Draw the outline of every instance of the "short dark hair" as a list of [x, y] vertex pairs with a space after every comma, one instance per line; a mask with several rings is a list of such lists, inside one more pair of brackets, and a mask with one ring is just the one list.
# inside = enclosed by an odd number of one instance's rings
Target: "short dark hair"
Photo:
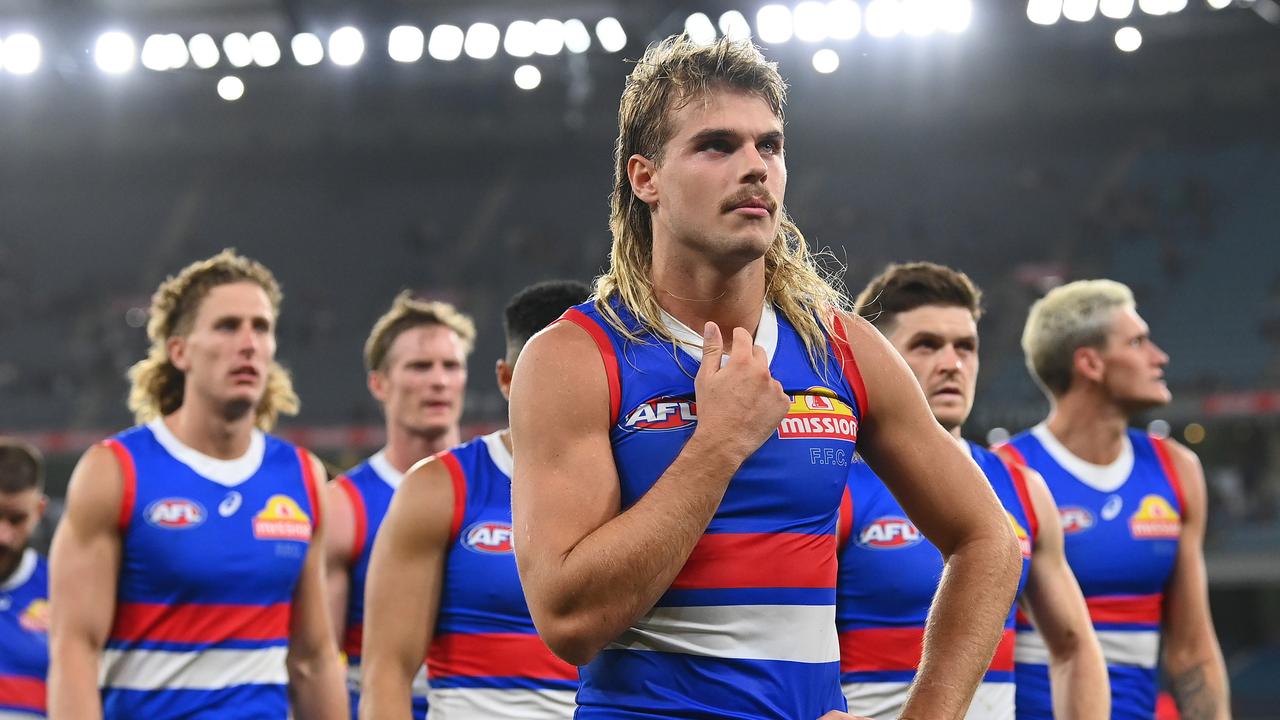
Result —
[[855, 312], [886, 333], [892, 326], [898, 315], [928, 305], [963, 308], [971, 312], [975, 321], [981, 318], [981, 292], [964, 272], [931, 262], [892, 263], [868, 284], [855, 300]]
[[0, 493], [13, 494], [27, 491], [33, 489], [44, 491], [43, 464], [41, 454], [34, 446], [16, 439], [0, 438]]
[[591, 288], [583, 282], [571, 280], [553, 280], [542, 282], [526, 287], [511, 298], [504, 310], [504, 328], [507, 350], [506, 356], [509, 363], [514, 363], [524, 345], [532, 336], [552, 323], [569, 308], [586, 301], [591, 295]]

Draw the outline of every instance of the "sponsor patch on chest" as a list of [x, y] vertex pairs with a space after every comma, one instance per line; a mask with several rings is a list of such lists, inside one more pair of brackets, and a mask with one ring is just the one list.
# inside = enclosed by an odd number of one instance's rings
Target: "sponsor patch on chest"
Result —
[[50, 615], [49, 604], [46, 599], [41, 598], [31, 602], [19, 617], [19, 624], [25, 631], [36, 633], [47, 633], [50, 626]]
[[1129, 519], [1130, 534], [1136, 539], [1176, 539], [1180, 536], [1182, 524], [1179, 514], [1166, 499], [1158, 495], [1150, 494], [1143, 498], [1138, 509]]
[[824, 439], [856, 442], [858, 431], [858, 420], [850, 406], [839, 398], [832, 390], [824, 387], [812, 387], [805, 392], [791, 396], [791, 407], [779, 425], [778, 434], [779, 439]]
[[310, 519], [294, 499], [286, 495], [278, 494], [270, 497], [263, 508], [255, 516], [252, 522], [254, 538], [262, 540], [281, 540], [308, 541], [313, 533]]

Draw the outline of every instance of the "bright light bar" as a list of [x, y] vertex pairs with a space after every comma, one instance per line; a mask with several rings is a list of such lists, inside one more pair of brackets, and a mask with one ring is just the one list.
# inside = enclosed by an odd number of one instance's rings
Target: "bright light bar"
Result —
[[482, 60], [489, 59], [495, 56], [500, 43], [500, 30], [494, 25], [487, 23], [474, 23], [467, 29], [464, 44], [464, 50], [469, 57]]
[[583, 22], [578, 19], [571, 19], [564, 22], [565, 46], [568, 51], [575, 54], [580, 54], [585, 52], [590, 49], [591, 43], [591, 37], [589, 32]]
[[365, 48], [363, 37], [359, 30], [350, 26], [345, 26], [334, 31], [330, 36], [328, 44], [328, 55], [333, 63], [340, 66], [352, 66], [359, 62], [363, 55]]
[[1126, 26], [1118, 29], [1114, 38], [1117, 48], [1124, 52], [1129, 53], [1136, 51], [1142, 45], [1142, 36], [1140, 32], [1137, 28]]
[[152, 34], [144, 41], [140, 57], [141, 63], [147, 69], [155, 71], [165, 71], [170, 69], [166, 46], [167, 40], [165, 35]]
[[839, 40], [847, 40], [856, 38], [861, 29], [861, 10], [858, 4], [852, 0], [830, 0], [826, 8], [829, 38]]
[[164, 36], [167, 48], [168, 62], [170, 69], [179, 69], [185, 67], [190, 59], [189, 53], [185, 42], [181, 36], [177, 34], [168, 34]]
[[971, 0], [952, 0], [942, 3], [938, 10], [938, 28], [952, 34], [960, 34], [966, 31], [972, 22], [973, 8]]
[[1138, 0], [1138, 6], [1144, 13], [1155, 16], [1161, 16], [1169, 13], [1169, 2], [1166, 0]]
[[522, 65], [515, 70], [514, 77], [515, 83], [520, 89], [528, 91], [535, 89], [540, 85], [541, 79], [541, 73], [535, 66], [529, 65]]
[[712, 45], [716, 40], [717, 36], [715, 28], [706, 14], [699, 12], [691, 15], [687, 18], [684, 25], [685, 31], [694, 43], [700, 45]]
[[616, 18], [606, 17], [598, 22], [595, 29], [597, 37], [605, 51], [611, 53], [620, 51], [626, 46], [627, 36], [621, 24]]
[[432, 31], [428, 43], [428, 53], [432, 58], [442, 61], [452, 61], [457, 59], [461, 54], [464, 42], [464, 34], [461, 28], [453, 25], [437, 25]]
[[936, 31], [938, 18], [934, 7], [934, 0], [901, 0], [900, 13], [902, 28], [906, 34], [918, 37], [929, 35]]
[[253, 62], [262, 67], [272, 67], [280, 61], [282, 53], [276, 40], [270, 32], [261, 31], [255, 33], [249, 38]]
[[123, 74], [132, 69], [135, 63], [137, 52], [135, 43], [131, 36], [125, 33], [116, 31], [109, 31], [100, 35], [95, 44], [94, 55], [95, 62], [102, 71], [111, 74]]
[[1027, 8], [1027, 17], [1033, 23], [1041, 25], [1053, 25], [1061, 18], [1063, 6], [1061, 0], [1029, 0]]
[[223, 51], [229, 63], [237, 68], [243, 68], [249, 66], [253, 61], [252, 47], [247, 36], [239, 32], [235, 32], [226, 36], [223, 41]]
[[401, 25], [392, 29], [388, 36], [388, 54], [395, 62], [410, 63], [418, 61], [423, 56], [424, 42], [424, 34], [418, 27], [406, 25]]
[[829, 74], [834, 72], [838, 69], [840, 60], [838, 54], [832, 49], [826, 48], [818, 50], [813, 56], [812, 61], [814, 69], [821, 74]]
[[1099, 5], [1099, 12], [1104, 16], [1113, 19], [1127, 19], [1131, 14], [1134, 7], [1134, 0], [1100, 0]]
[[1206, 0], [1209, 7], [1215, 10], [1219, 10], [1227, 8], [1232, 4], [1233, 0]]
[[903, 28], [902, 8], [896, 0], [873, 0], [867, 5], [864, 18], [865, 28], [871, 36], [881, 38], [890, 38], [899, 34]]
[[1167, 0], [1167, 9], [1170, 14], [1180, 12], [1186, 8], [1188, 4], [1188, 0]]
[[210, 35], [203, 33], [193, 36], [188, 42], [188, 46], [193, 63], [201, 69], [210, 69], [218, 63], [220, 56], [217, 44]]
[[217, 91], [220, 97], [229, 102], [233, 102], [240, 99], [243, 96], [245, 89], [244, 83], [238, 77], [232, 76], [225, 76], [219, 80], [217, 87]]
[[291, 48], [296, 62], [302, 66], [313, 66], [321, 62], [324, 56], [324, 48], [318, 36], [308, 32], [296, 34], [291, 40]]
[[789, 41], [794, 33], [792, 13], [787, 7], [782, 5], [773, 4], [764, 6], [757, 12], [756, 25], [756, 36], [763, 42], [773, 44], [780, 44]]
[[42, 61], [42, 49], [39, 40], [33, 35], [26, 33], [16, 33], [9, 36], [4, 42], [4, 56], [3, 67], [13, 75], [28, 75], [35, 72], [40, 66]]
[[750, 26], [745, 17], [742, 13], [736, 10], [731, 10], [722, 14], [718, 21], [718, 26], [722, 34], [730, 39], [739, 41], [748, 39], [751, 35], [751, 31]]
[[511, 23], [508, 27], [503, 43], [503, 48], [510, 56], [523, 58], [528, 57], [534, 54], [536, 47], [536, 26], [532, 22], [520, 20]]
[[1086, 22], [1092, 20], [1096, 14], [1098, 2], [1098, 0], [1064, 0], [1062, 4], [1062, 16], [1069, 20], [1077, 22]]
[[564, 31], [562, 22], [555, 19], [546, 18], [538, 21], [535, 25], [535, 51], [539, 54], [549, 56], [558, 55], [564, 48]]
[[794, 34], [797, 39], [806, 42], [820, 42], [828, 38], [828, 18], [826, 5], [818, 0], [805, 0], [797, 5], [792, 14]]

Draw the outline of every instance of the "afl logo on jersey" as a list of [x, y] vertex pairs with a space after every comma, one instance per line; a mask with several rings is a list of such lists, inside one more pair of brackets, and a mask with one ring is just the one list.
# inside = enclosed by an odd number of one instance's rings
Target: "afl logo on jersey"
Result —
[[475, 552], [483, 554], [511, 554], [513, 550], [513, 538], [512, 529], [509, 523], [494, 521], [481, 521], [471, 525], [461, 534], [463, 546]]
[[697, 423], [696, 403], [681, 398], [665, 396], [648, 400], [628, 413], [620, 425], [623, 429], [631, 431], [671, 431], [686, 428]]
[[197, 502], [183, 498], [165, 498], [153, 502], [146, 508], [145, 513], [146, 522], [155, 527], [163, 529], [180, 530], [191, 529], [203, 524], [207, 516], [204, 507]]
[[1064, 535], [1071, 535], [1086, 531], [1095, 525], [1094, 515], [1087, 508], [1076, 506], [1063, 506], [1059, 510], [1062, 528]]
[[913, 546], [921, 542], [922, 536], [916, 527], [908, 520], [902, 517], [886, 516], [877, 519], [865, 526], [859, 534], [857, 544], [868, 549], [879, 550], [895, 550]]
[[1137, 512], [1130, 517], [1129, 524], [1132, 537], [1136, 539], [1177, 539], [1180, 535], [1182, 525], [1180, 515], [1165, 498], [1153, 494], [1143, 497]]

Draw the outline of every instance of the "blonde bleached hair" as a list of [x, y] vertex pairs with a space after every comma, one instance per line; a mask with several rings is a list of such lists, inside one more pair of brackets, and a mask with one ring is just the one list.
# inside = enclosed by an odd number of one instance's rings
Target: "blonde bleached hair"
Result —
[[[271, 303], [274, 316], [278, 319], [283, 294], [271, 271], [259, 262], [240, 255], [230, 248], [209, 258], [192, 263], [164, 281], [152, 296], [147, 331], [151, 344], [147, 357], [133, 365], [128, 372], [131, 387], [128, 404], [139, 424], [168, 415], [182, 406], [185, 389], [185, 374], [173, 365], [166, 346], [169, 338], [187, 335], [191, 331], [200, 305], [213, 287], [249, 281], [262, 288]], [[269, 368], [265, 391], [255, 410], [255, 425], [265, 431], [272, 430], [280, 414], [293, 415], [299, 411], [300, 402], [287, 371], [273, 359]]]
[[[699, 45], [681, 33], [650, 46], [626, 80], [619, 107], [619, 131], [615, 146], [615, 182], [612, 194], [610, 224], [612, 239], [609, 268], [595, 283], [596, 306], [609, 323], [631, 341], [643, 341], [621, 319], [609, 302], [615, 295], [633, 313], [645, 330], [666, 341], [677, 342], [661, 321], [662, 312], [650, 279], [653, 255], [652, 210], [634, 194], [627, 171], [630, 156], [641, 155], [661, 166], [665, 147], [673, 134], [673, 115], [679, 109], [720, 89], [751, 93], [766, 101], [778, 121], [782, 121], [787, 86], [774, 63], [767, 61], [750, 41], [723, 38], [710, 45]], [[801, 336], [815, 367], [827, 351], [826, 334], [831, 331], [834, 312], [849, 309], [848, 300], [837, 287], [841, 266], [829, 252], [811, 253], [803, 235], [782, 207], [778, 231], [765, 256], [766, 300], [776, 305]]]
[[476, 332], [474, 321], [447, 302], [415, 299], [409, 291], [405, 290], [398, 294], [393, 301], [391, 309], [376, 321], [366, 342], [364, 350], [366, 369], [370, 371], [384, 371], [390, 349], [396, 338], [405, 331], [421, 326], [438, 325], [452, 330], [463, 343], [465, 353], [469, 354], [473, 348]]
[[1134, 296], [1127, 286], [1113, 280], [1099, 279], [1077, 281], [1055, 288], [1031, 306], [1021, 340], [1028, 370], [1044, 391], [1051, 397], [1059, 397], [1068, 391], [1072, 382], [1075, 351], [1082, 347], [1103, 348], [1117, 310], [1135, 308]]

